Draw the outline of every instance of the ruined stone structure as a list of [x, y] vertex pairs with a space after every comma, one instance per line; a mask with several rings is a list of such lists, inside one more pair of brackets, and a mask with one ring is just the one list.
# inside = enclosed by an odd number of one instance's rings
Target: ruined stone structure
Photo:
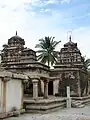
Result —
[[51, 75], [54, 75], [52, 76], [57, 78], [58, 76], [58, 81], [57, 83], [59, 84], [58, 91], [59, 94], [63, 94], [65, 97], [66, 86], [68, 86], [69, 85], [71, 89], [71, 95], [78, 96], [82, 96], [84, 92], [85, 87], [87, 83], [86, 80], [87, 80], [86, 75], [87, 75], [86, 72], [84, 64], [84, 60], [82, 56], [80, 51], [77, 46], [77, 45], [78, 44], [71, 41], [71, 37], [70, 35], [69, 42], [65, 44], [64, 45], [63, 49], [62, 47], [59, 54], [57, 63], [54, 67], [54, 70], [53, 70]]

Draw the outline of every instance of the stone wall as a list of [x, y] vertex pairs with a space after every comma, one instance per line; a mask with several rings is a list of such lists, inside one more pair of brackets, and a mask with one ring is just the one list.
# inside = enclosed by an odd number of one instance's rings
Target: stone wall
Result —
[[15, 107], [18, 109], [22, 108], [21, 107], [22, 102], [21, 104], [22, 100], [21, 102], [22, 94], [23, 91], [22, 90], [22, 85], [20, 84], [22, 84], [21, 80], [15, 79], [11, 79], [13, 80], [8, 81], [6, 85], [6, 112], [11, 111], [12, 108]]
[[0, 73], [0, 112], [3, 113], [12, 112], [10, 111], [18, 110], [22, 109], [23, 99], [23, 86], [22, 82], [26, 79], [26, 75], [19, 74], [3, 71], [1, 72]]

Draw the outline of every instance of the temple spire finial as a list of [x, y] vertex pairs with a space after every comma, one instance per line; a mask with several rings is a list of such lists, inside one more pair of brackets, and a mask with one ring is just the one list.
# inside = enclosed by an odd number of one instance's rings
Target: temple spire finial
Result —
[[17, 32], [16, 30], [16, 34], [17, 36]]
[[72, 31], [68, 31], [67, 36], [67, 41], [69, 39], [70, 42], [72, 38]]
[[71, 41], [71, 34], [69, 37], [69, 41]]

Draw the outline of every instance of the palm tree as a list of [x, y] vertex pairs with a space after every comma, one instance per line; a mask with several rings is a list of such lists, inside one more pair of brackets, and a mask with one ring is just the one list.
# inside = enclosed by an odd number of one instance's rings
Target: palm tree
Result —
[[44, 38], [40, 39], [39, 40], [39, 44], [36, 44], [35, 48], [36, 48], [40, 49], [36, 52], [40, 54], [37, 56], [39, 61], [40, 60], [42, 63], [48, 63], [49, 68], [51, 63], [52, 66], [57, 60], [57, 52], [55, 50], [56, 46], [62, 41], [57, 41], [59, 42], [55, 41], [54, 40], [55, 37], [48, 37], [50, 36], [46, 37], [43, 39]]

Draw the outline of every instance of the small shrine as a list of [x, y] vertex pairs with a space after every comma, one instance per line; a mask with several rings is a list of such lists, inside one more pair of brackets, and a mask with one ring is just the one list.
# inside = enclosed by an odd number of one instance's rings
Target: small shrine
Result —
[[57, 78], [61, 78], [57, 81], [59, 81], [58, 93], [61, 94], [63, 94], [65, 97], [66, 86], [70, 86], [71, 90], [71, 95], [74, 96], [83, 96], [85, 88], [88, 85], [86, 85], [87, 83], [86, 78], [87, 80], [87, 75], [84, 64], [84, 60], [82, 56], [80, 51], [77, 46], [77, 43], [72, 42], [71, 37], [70, 35], [69, 40], [70, 41], [65, 44], [64, 45], [63, 49], [62, 47], [59, 53], [57, 64], [54, 66], [53, 75], [54, 76], [59, 77]]

